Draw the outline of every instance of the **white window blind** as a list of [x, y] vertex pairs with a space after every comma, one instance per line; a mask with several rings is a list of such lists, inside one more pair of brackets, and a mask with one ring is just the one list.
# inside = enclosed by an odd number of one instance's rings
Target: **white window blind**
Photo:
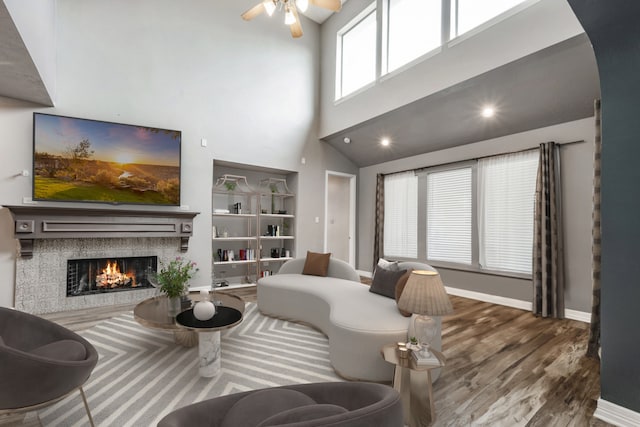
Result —
[[418, 179], [412, 171], [385, 176], [384, 191], [384, 213], [384, 255], [390, 257], [417, 258], [417, 197]]
[[483, 269], [531, 274], [532, 264], [533, 224], [536, 177], [538, 165], [538, 152], [533, 150], [524, 152], [481, 159], [478, 164], [478, 190], [479, 194], [478, 221], [480, 264]]
[[472, 264], [472, 167], [463, 168], [432, 172], [427, 174], [427, 259], [468, 264]]

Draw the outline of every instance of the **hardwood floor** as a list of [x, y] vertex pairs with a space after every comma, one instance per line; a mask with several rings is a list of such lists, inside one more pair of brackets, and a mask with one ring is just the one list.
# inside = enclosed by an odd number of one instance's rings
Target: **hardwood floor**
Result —
[[[443, 319], [442, 341], [447, 363], [434, 387], [435, 404], [437, 417], [433, 426], [539, 426], [604, 427], [610, 425], [592, 417], [599, 394], [599, 362], [584, 356], [588, 335], [588, 324], [575, 321], [537, 318], [527, 311], [451, 296], [455, 313]], [[75, 330], [82, 330], [102, 319], [134, 308], [128, 305], [114, 308], [85, 310], [77, 313], [63, 313], [45, 316]], [[248, 301], [256, 301], [256, 288], [219, 291], [233, 293]]]
[[588, 335], [588, 324], [575, 321], [537, 318], [527, 311], [451, 296], [455, 313], [443, 319], [443, 350], [448, 360], [440, 378], [434, 385], [435, 402], [437, 414], [435, 425], [440, 426], [594, 426], [600, 427], [609, 425], [592, 417], [599, 394], [599, 361], [584, 357]]

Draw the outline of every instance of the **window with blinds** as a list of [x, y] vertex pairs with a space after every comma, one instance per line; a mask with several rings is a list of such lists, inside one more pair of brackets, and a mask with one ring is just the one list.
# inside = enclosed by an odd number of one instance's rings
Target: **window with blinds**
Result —
[[478, 161], [478, 222], [479, 260], [480, 266], [484, 269], [531, 274], [532, 268], [533, 225], [536, 178], [538, 163], [538, 150], [534, 150], [482, 159]]
[[472, 167], [453, 169], [427, 173], [427, 234], [426, 238], [427, 248], [427, 259], [472, 265]]
[[418, 192], [418, 180], [413, 171], [385, 176], [384, 191], [384, 251], [385, 257], [417, 258], [417, 220], [418, 210], [417, 206]]

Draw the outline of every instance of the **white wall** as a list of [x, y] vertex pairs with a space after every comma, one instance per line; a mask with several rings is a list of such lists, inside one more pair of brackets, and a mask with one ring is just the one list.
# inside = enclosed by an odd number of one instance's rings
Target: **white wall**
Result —
[[[384, 77], [374, 87], [335, 103], [336, 32], [368, 5], [371, 1], [352, 1], [345, 4], [341, 12], [332, 16], [322, 27], [321, 88], [321, 124], [319, 134], [324, 137], [429, 95], [582, 33], [583, 29], [565, 0], [540, 0], [528, 8], [467, 39], [444, 48], [441, 52], [404, 71], [391, 76]], [[379, 6], [383, 0], [377, 0]]]
[[[319, 29], [316, 23], [303, 19], [304, 37], [294, 40], [279, 18], [262, 16], [251, 22], [242, 21], [239, 14], [255, 4], [254, 0], [225, 1], [195, 0], [186, 3], [169, 0], [102, 1], [57, 0], [57, 100], [55, 108], [42, 108], [22, 102], [0, 98], [0, 128], [4, 131], [0, 143], [0, 167], [0, 204], [21, 204], [24, 197], [31, 197], [30, 178], [12, 177], [23, 169], [32, 170], [32, 111], [44, 111], [55, 114], [182, 130], [182, 204], [202, 213], [195, 218], [188, 256], [202, 267], [194, 282], [208, 283], [210, 279], [210, 253], [212, 160], [217, 159], [299, 172], [297, 187], [301, 197], [310, 196], [310, 201], [300, 208], [297, 221], [299, 250], [318, 250], [322, 248], [323, 222], [315, 224], [312, 218], [323, 213], [324, 172], [327, 168], [353, 174], [358, 170], [334, 150], [317, 139], [317, 126], [319, 67]], [[4, 212], [0, 222], [0, 305], [12, 305], [14, 243], [8, 215]], [[208, 139], [208, 147], [200, 147], [200, 138]], [[304, 155], [307, 164], [300, 164]]]
[[[462, 146], [389, 162], [360, 169], [359, 187], [358, 260], [358, 269], [368, 272], [372, 269], [375, 204], [375, 185], [377, 173], [389, 173], [465, 160], [517, 150], [536, 147], [542, 142], [552, 141], [563, 143], [582, 140], [586, 142], [561, 146], [561, 164], [565, 238], [566, 308], [590, 313], [591, 301], [591, 213], [592, 209], [594, 125], [593, 118], [580, 120]], [[456, 270], [438, 268], [446, 286], [529, 302], [532, 294], [531, 281], [527, 280]]]

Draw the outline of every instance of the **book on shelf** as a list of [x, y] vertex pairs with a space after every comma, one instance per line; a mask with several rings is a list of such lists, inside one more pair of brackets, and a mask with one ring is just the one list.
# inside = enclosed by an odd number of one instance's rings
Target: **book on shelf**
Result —
[[417, 366], [438, 366], [441, 364], [439, 359], [432, 353], [425, 353], [421, 351], [412, 351], [412, 357], [415, 362]]

